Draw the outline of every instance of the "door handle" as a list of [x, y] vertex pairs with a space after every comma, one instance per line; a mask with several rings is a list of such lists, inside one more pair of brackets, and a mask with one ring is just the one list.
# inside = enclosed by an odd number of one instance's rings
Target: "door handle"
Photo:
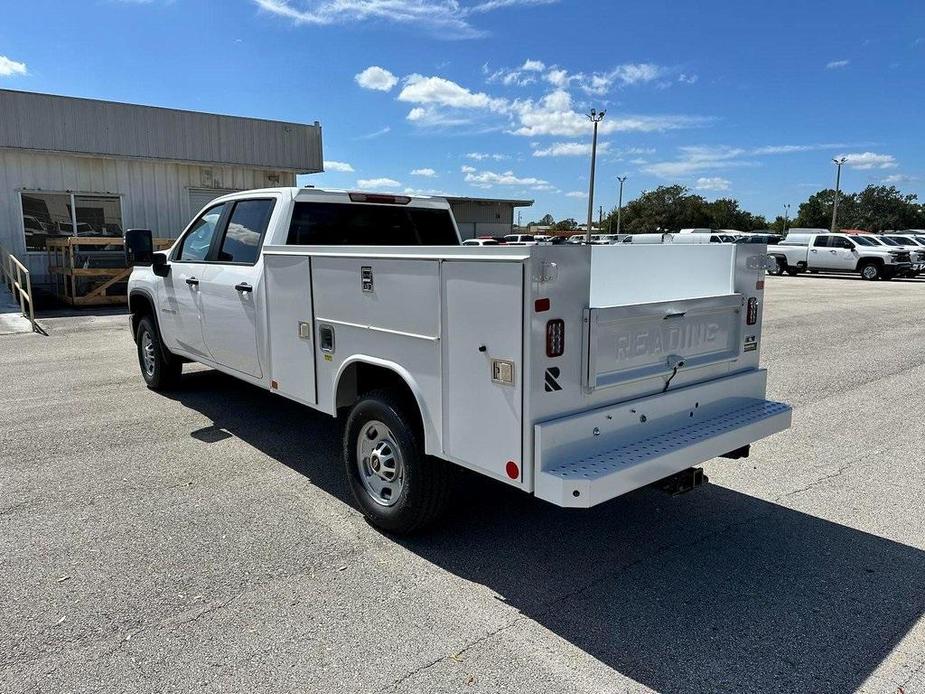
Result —
[[235, 285], [235, 289], [240, 292], [253, 292], [253, 287], [247, 283], [240, 283]]
[[199, 285], [199, 281], [198, 279], [194, 277], [190, 277], [185, 280], [186, 284], [190, 286], [197, 286]]

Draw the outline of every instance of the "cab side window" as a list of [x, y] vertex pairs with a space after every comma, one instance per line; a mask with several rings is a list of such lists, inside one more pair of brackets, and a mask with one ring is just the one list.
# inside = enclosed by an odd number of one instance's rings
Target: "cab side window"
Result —
[[255, 264], [259, 255], [262, 240], [275, 205], [275, 201], [271, 199], [260, 199], [258, 200], [246, 200], [235, 202], [226, 228], [217, 259], [221, 263], [232, 263]]
[[175, 257], [176, 261], [196, 262], [206, 260], [218, 224], [224, 212], [226, 204], [222, 203], [208, 209], [196, 220], [182, 240]]
[[822, 235], [816, 237], [813, 243], [813, 247], [825, 247], [830, 246], [830, 236], [820, 236]]
[[854, 244], [849, 240], [842, 237], [832, 237], [831, 246], [837, 248], [850, 249], [854, 247]]

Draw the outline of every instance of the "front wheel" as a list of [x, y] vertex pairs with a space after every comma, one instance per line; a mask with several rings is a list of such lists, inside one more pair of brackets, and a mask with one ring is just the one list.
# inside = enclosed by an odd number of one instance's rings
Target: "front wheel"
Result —
[[389, 390], [378, 390], [364, 395], [353, 407], [346, 423], [343, 446], [345, 470], [351, 490], [359, 508], [370, 522], [384, 530], [399, 534], [409, 534], [433, 522], [445, 509], [449, 496], [449, 463], [424, 455], [423, 433], [412, 402]]
[[770, 266], [767, 272], [770, 275], [779, 276], [784, 273], [786, 266], [786, 261], [781, 258], [773, 256], [768, 256], [771, 261]]
[[148, 387], [154, 390], [160, 390], [172, 387], [178, 383], [182, 372], [182, 362], [166, 350], [163, 345], [158, 331], [150, 317], [146, 316], [139, 321], [136, 336], [136, 341], [139, 363], [143, 377]]
[[860, 273], [863, 279], [870, 281], [881, 279], [884, 273], [882, 271], [880, 267], [877, 263], [868, 263], [862, 266]]

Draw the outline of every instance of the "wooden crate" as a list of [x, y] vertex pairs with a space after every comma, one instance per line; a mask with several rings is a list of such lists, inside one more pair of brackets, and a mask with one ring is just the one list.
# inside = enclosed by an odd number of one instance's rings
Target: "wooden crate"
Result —
[[[124, 239], [120, 237], [65, 237], [46, 240], [49, 264], [49, 272], [54, 278], [54, 284], [58, 298], [68, 304], [78, 306], [103, 305], [115, 305], [127, 303], [127, 297], [124, 293], [113, 294], [108, 292], [112, 287], [127, 281], [132, 268], [123, 265], [116, 267], [86, 267], [90, 260], [84, 247], [95, 247], [113, 251], [113, 258], [124, 258]], [[175, 242], [170, 239], [154, 239], [154, 250], [162, 250], [170, 247]]]

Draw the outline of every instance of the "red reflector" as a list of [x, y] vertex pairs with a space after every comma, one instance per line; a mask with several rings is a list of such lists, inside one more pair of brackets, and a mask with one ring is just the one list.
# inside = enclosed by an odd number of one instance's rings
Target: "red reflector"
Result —
[[544, 298], [535, 300], [535, 312], [544, 312], [550, 310], [551, 303], [549, 298]]
[[554, 319], [547, 322], [546, 327], [546, 356], [551, 358], [561, 356], [564, 352], [564, 321], [561, 319]]
[[520, 474], [519, 468], [517, 464], [513, 461], [508, 461], [506, 465], [506, 473], [509, 478], [513, 480], [519, 478]]
[[756, 290], [763, 290], [765, 285], [765, 281], [763, 280], [759, 280], [757, 281], [756, 282]]
[[747, 325], [752, 325], [756, 324], [758, 316], [758, 302], [757, 298], [753, 297], [748, 299], [747, 306], [747, 316], [746, 321]]

